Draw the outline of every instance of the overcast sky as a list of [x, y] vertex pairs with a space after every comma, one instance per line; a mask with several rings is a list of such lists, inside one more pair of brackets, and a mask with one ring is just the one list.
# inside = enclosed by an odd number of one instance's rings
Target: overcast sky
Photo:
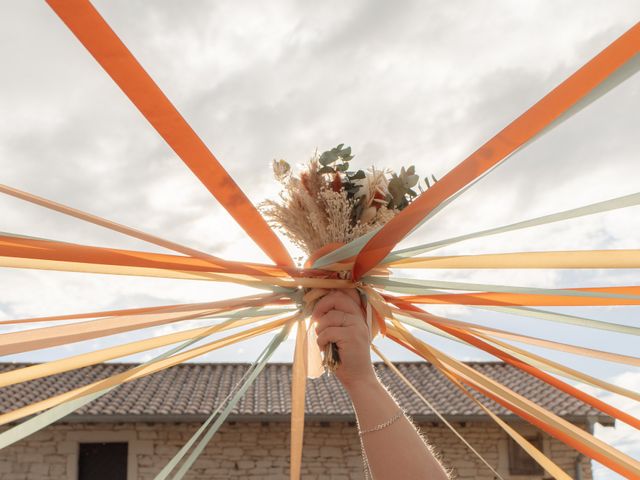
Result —
[[[442, 175], [638, 21], [638, 1], [457, 1], [192, 2], [101, 0], [93, 3], [255, 204], [277, 193], [268, 162], [282, 157], [294, 164], [305, 161], [316, 148], [327, 149], [341, 142], [352, 146], [358, 167], [415, 165], [420, 174]], [[170, 149], [44, 2], [15, 0], [0, 2], [0, 182], [230, 259], [268, 261]], [[506, 162], [400, 245], [407, 246], [482, 229], [640, 191], [640, 142], [637, 130], [640, 78], [636, 76]], [[244, 293], [239, 287], [198, 282], [2, 269], [0, 273], [0, 319], [226, 298]], [[487, 253], [511, 251], [610, 248], [638, 248], [640, 208], [634, 208], [459, 244], [437, 253]], [[0, 197], [0, 230], [93, 245], [161, 251], [155, 247], [7, 197]], [[548, 287], [636, 285], [639, 271], [539, 271], [432, 271], [427, 278]], [[637, 355], [632, 339], [511, 316], [499, 316], [461, 307], [442, 307], [436, 313], [602, 349]], [[639, 370], [544, 351], [544, 355], [629, 388], [640, 390]], [[15, 356], [7, 359], [40, 361], [193, 326], [196, 322]], [[266, 341], [266, 337], [210, 354], [199, 361], [252, 361]], [[638, 308], [611, 307], [564, 310], [600, 319], [638, 325]], [[600, 436], [639, 458], [640, 436], [623, 427], [598, 431]], [[490, 359], [477, 351], [424, 335], [427, 340], [462, 359]], [[384, 340], [381, 344], [394, 360], [415, 359]], [[606, 394], [606, 399], [640, 415], [638, 405]], [[274, 357], [279, 361], [291, 360], [292, 343], [289, 339]], [[598, 468], [599, 479], [617, 478]], [[136, 362], [151, 355], [128, 357]]]

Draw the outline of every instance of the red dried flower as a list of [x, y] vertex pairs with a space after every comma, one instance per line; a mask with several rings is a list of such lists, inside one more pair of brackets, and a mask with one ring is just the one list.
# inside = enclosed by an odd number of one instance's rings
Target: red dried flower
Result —
[[332, 183], [332, 187], [333, 191], [338, 192], [340, 192], [342, 188], [342, 180], [339, 173], [335, 171]]
[[[380, 191], [376, 191], [373, 198], [372, 206], [375, 206], [377, 210], [378, 209], [384, 204], [386, 203], [386, 196], [382, 193]], [[381, 201], [376, 201], [376, 200], [380, 200]]]

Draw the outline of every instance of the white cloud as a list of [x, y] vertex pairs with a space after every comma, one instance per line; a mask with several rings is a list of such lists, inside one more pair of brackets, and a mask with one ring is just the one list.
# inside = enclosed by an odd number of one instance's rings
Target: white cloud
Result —
[[[402, 7], [386, 1], [324, 2], [138, 2], [101, 0], [94, 4], [255, 203], [276, 193], [267, 163], [275, 157], [301, 163], [315, 150], [344, 142], [353, 145], [357, 161], [392, 167], [415, 164], [420, 174], [441, 176], [629, 27], [638, 10], [633, 0], [612, 2], [563, 0], [552, 2], [509, 1], [495, 2], [408, 2]], [[260, 261], [267, 260], [169, 148], [47, 6], [36, 2], [1, 2], [0, 7], [0, 57], [4, 60], [0, 88], [0, 181], [227, 258]], [[400, 245], [406, 246], [499, 225], [634, 192], [638, 189], [640, 140], [634, 120], [640, 95], [640, 79], [636, 76], [498, 168]], [[0, 317], [5, 318], [207, 300], [243, 294], [238, 287], [209, 283], [1, 269]], [[640, 222], [639, 207], [455, 245], [441, 251], [445, 254], [557, 249], [636, 248]], [[0, 197], [0, 230], [97, 245], [160, 251], [155, 247], [6, 197]], [[434, 271], [429, 278], [549, 287], [636, 284], [638, 272], [502, 272]], [[437, 313], [472, 318], [537, 335], [588, 345], [602, 339], [621, 349], [633, 349], [631, 342], [506, 316], [488, 316], [470, 308], [442, 308]], [[251, 361], [267, 340], [259, 337], [229, 351], [214, 352], [201, 360]], [[125, 335], [22, 356], [36, 361], [96, 348], [133, 337]], [[623, 323], [637, 320], [637, 309], [588, 309], [580, 313]], [[431, 339], [461, 358], [477, 358], [477, 351]], [[621, 371], [584, 361], [582, 369], [609, 378]], [[273, 359], [288, 362], [293, 352], [289, 340]], [[384, 342], [393, 359], [407, 358], [407, 354]]]
[[[596, 424], [595, 433], [597, 437], [622, 451], [633, 458], [640, 458], [640, 432], [627, 424], [617, 421], [615, 427], [606, 427]], [[636, 401], [607, 392], [603, 393], [592, 388], [585, 386], [584, 391], [595, 395], [604, 401], [635, 417], [640, 417], [640, 405]], [[628, 371], [614, 377], [610, 382], [614, 384], [635, 392], [640, 391], [640, 371]], [[598, 480], [611, 480], [625, 478], [594, 461], [594, 478]]]

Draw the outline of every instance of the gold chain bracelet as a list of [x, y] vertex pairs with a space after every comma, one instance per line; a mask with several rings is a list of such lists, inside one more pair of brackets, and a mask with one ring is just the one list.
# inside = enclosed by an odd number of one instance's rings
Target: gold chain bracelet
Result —
[[367, 455], [364, 446], [363, 437], [365, 434], [381, 430], [389, 426], [395, 422], [403, 416], [404, 416], [404, 412], [401, 408], [395, 415], [388, 420], [376, 426], [366, 430], [361, 430], [358, 421], [358, 431], [360, 442], [362, 458], [363, 459], [364, 475], [365, 480], [372, 480], [372, 474]]
[[399, 419], [404, 415], [404, 411], [399, 409], [398, 413], [385, 422], [382, 423], [376, 426], [366, 430], [362, 430], [358, 429], [359, 431], [359, 435], [362, 436], [365, 434], [381, 430], [389, 426]]

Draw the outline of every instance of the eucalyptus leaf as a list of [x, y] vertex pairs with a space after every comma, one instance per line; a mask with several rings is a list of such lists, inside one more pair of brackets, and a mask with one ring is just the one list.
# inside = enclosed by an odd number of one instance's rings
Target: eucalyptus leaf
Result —
[[399, 205], [404, 198], [406, 190], [399, 178], [395, 177], [390, 180], [388, 186], [389, 193], [391, 194], [393, 201], [394, 205]]
[[416, 186], [419, 181], [419, 176], [414, 174], [407, 176], [405, 182], [407, 187], [410, 188]]
[[319, 162], [323, 165], [325, 166], [330, 164], [333, 163], [338, 160], [338, 153], [333, 150], [325, 152], [320, 156]]
[[322, 174], [335, 173], [335, 171], [332, 167], [328, 166], [323, 166], [322, 168], [318, 170], [318, 173]]

